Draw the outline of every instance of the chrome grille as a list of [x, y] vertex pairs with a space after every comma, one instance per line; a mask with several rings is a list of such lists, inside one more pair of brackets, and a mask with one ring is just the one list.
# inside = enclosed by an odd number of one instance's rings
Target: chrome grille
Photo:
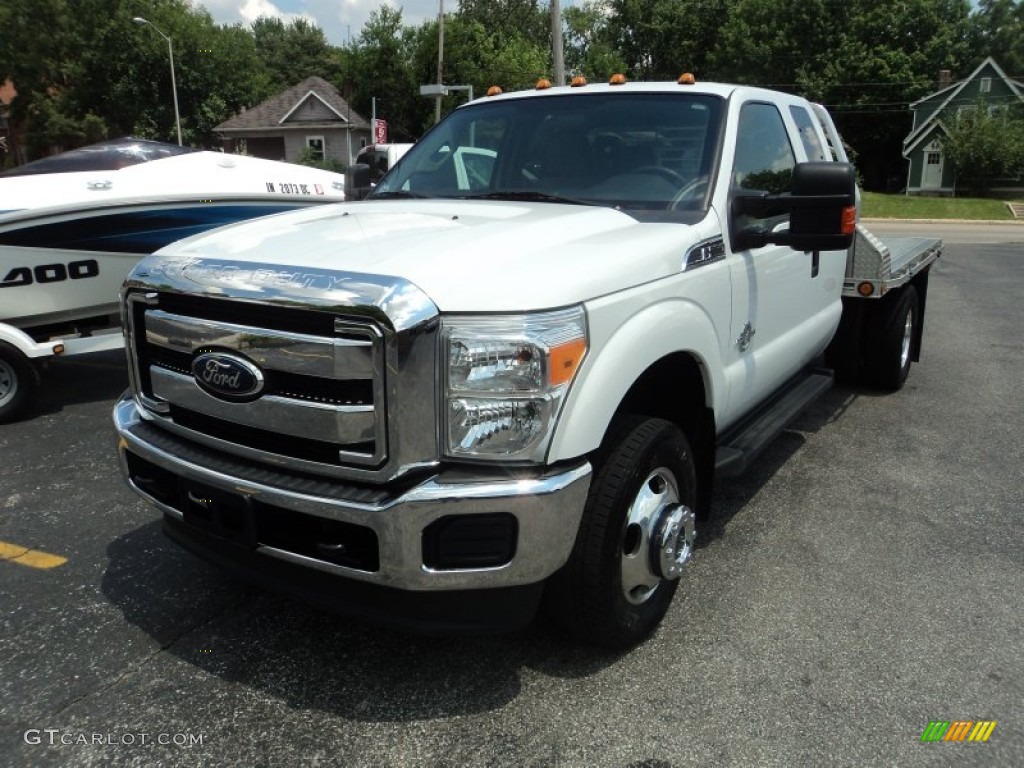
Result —
[[[424, 292], [403, 278], [311, 267], [161, 254], [144, 258], [130, 273], [121, 293], [132, 389], [145, 420], [204, 449], [269, 470], [375, 485], [414, 475], [439, 463], [436, 427], [439, 310]], [[205, 353], [227, 353], [255, 366], [263, 380], [261, 391], [239, 397], [211, 394], [192, 383], [192, 363], [200, 347]]]
[[[138, 397], [169, 428], [222, 450], [319, 473], [346, 466], [374, 468], [387, 461], [387, 423], [385, 401], [384, 335], [372, 321], [322, 312], [172, 294], [150, 294], [130, 301]], [[195, 354], [212, 349], [237, 353], [257, 364], [266, 381], [262, 394], [250, 402], [233, 402], [213, 396], [198, 386], [190, 369]]]

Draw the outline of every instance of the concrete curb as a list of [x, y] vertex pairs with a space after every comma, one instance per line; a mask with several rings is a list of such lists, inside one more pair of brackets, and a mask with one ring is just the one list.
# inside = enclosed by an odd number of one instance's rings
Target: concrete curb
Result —
[[940, 224], [944, 223], [963, 224], [974, 224], [1024, 226], [1024, 220], [984, 220], [962, 219], [916, 219], [864, 217], [858, 220], [865, 223], [903, 223]]

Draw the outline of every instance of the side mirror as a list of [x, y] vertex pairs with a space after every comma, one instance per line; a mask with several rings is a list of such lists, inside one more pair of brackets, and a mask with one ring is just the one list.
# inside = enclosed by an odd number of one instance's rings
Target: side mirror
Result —
[[371, 189], [371, 170], [369, 165], [361, 163], [356, 163], [349, 167], [345, 172], [345, 191], [347, 200], [360, 200], [366, 197]]
[[[843, 250], [850, 247], [855, 232], [856, 218], [856, 186], [853, 166], [847, 163], [829, 162], [804, 162], [794, 166], [789, 193], [773, 194], [757, 191], [737, 190], [732, 200], [731, 230], [734, 250], [746, 250], [771, 243], [785, 245], [802, 251]], [[789, 231], [758, 231], [740, 230], [737, 220], [741, 215], [762, 218], [786, 214], [790, 214]]]

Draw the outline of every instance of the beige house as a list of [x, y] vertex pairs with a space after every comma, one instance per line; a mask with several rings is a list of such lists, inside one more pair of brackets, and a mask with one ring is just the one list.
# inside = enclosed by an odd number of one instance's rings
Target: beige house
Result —
[[243, 151], [257, 157], [295, 162], [306, 148], [310, 148], [319, 159], [336, 161], [346, 166], [351, 164], [359, 149], [371, 142], [369, 121], [354, 111], [334, 86], [322, 78], [313, 76], [216, 126], [215, 130], [223, 139], [225, 152]]

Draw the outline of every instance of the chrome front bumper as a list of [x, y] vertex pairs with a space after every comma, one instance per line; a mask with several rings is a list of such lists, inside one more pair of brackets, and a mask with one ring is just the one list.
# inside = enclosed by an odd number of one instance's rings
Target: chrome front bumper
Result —
[[[121, 469], [131, 489], [178, 522], [188, 522], [179, 506], [160, 499], [134, 481], [132, 466], [144, 462], [161, 476], [182, 484], [211, 489], [246, 505], [272, 509], [279, 514], [353, 525], [374, 531], [380, 563], [372, 570], [348, 567], [260, 541], [258, 536], [251, 541], [253, 552], [337, 576], [401, 590], [469, 590], [519, 586], [539, 583], [565, 564], [574, 543], [591, 478], [591, 464], [584, 462], [556, 471], [481, 475], [465, 470], [445, 471], [396, 491], [394, 484], [384, 487], [351, 486], [331, 480], [319, 480], [215, 452], [168, 433], [144, 419], [133, 398], [126, 392], [113, 411]], [[500, 566], [433, 569], [424, 564], [424, 530], [440, 518], [485, 514], [513, 515], [516, 533], [511, 559]]]

